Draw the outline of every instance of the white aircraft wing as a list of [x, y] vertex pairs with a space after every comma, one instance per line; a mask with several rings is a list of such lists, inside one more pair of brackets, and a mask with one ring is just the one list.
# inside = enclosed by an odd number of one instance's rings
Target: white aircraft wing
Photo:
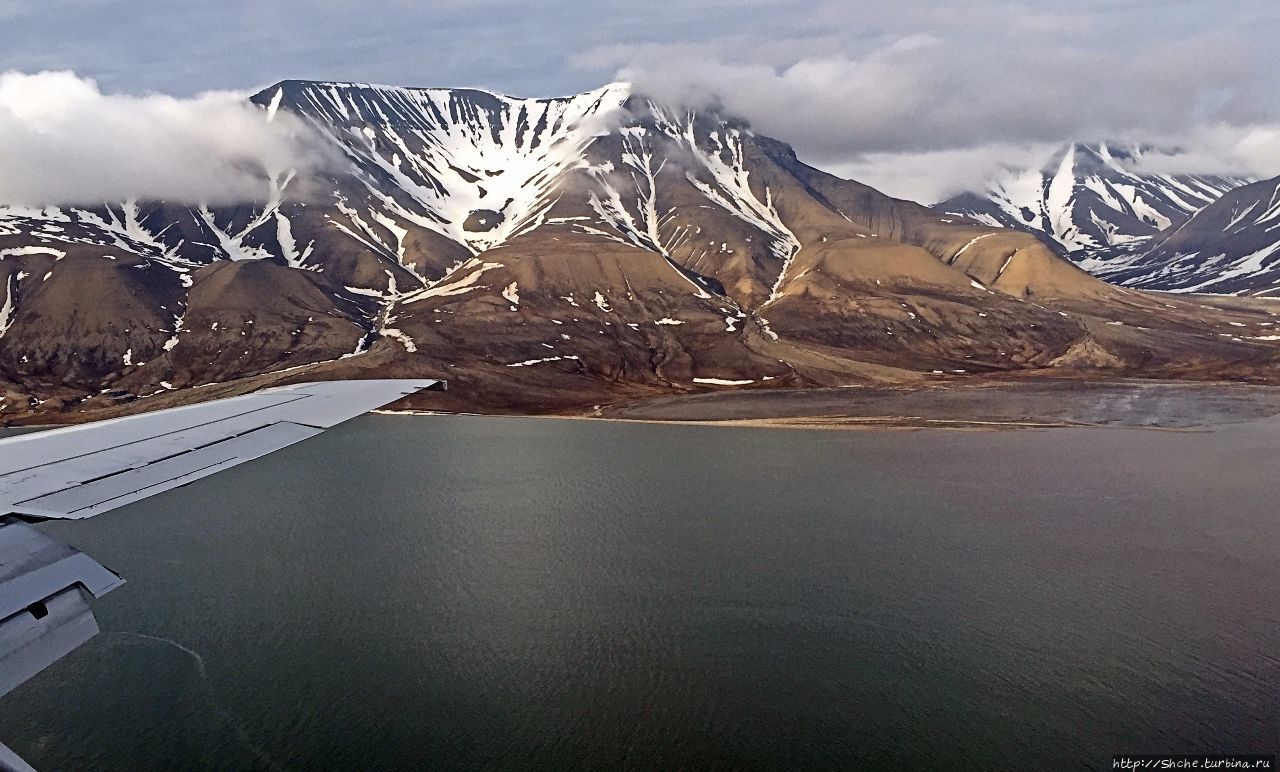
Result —
[[444, 382], [427, 380], [370, 380], [307, 383], [269, 389], [242, 396], [14, 437], [0, 440], [0, 516], [8, 514], [28, 519], [83, 519], [185, 484], [314, 436], [327, 428], [415, 392], [435, 387]]
[[[443, 380], [367, 380], [307, 383], [268, 389], [247, 395], [98, 422], [0, 439], [0, 696], [6, 693], [99, 632], [88, 602], [124, 583], [121, 578], [79, 551], [57, 541], [25, 521], [86, 518], [171, 489], [297, 443], [339, 423], [418, 391], [444, 388]], [[0, 744], [0, 770], [6, 769], [5, 748]]]

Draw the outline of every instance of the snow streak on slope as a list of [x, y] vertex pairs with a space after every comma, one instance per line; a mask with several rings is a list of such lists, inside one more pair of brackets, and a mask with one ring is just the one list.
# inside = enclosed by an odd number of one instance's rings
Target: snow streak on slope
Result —
[[783, 222], [772, 202], [771, 191], [763, 185], [763, 198], [752, 189], [749, 170], [744, 159], [742, 130], [717, 122], [700, 139], [696, 117], [689, 113], [681, 119], [672, 116], [657, 105], [650, 103], [658, 127], [671, 137], [682, 141], [697, 160], [700, 168], [686, 170], [686, 179], [709, 199], [734, 216], [756, 227], [768, 235], [773, 256], [788, 261], [800, 247], [799, 241]]
[[[627, 240], [638, 246], [670, 257], [671, 238], [663, 236], [662, 229], [669, 223], [675, 207], [659, 214], [657, 202], [658, 189], [657, 178], [666, 166], [666, 160], [656, 161], [652, 135], [639, 125], [620, 128], [622, 147], [622, 161], [626, 168], [623, 175], [617, 174], [611, 162], [586, 167], [597, 188], [588, 191], [589, 205], [602, 220], [623, 235], [624, 244]], [[635, 214], [630, 211], [624, 197], [624, 192], [635, 196], [632, 202]], [[628, 174], [630, 181], [629, 186], [625, 181]]]
[[[728, 214], [746, 228], [745, 245], [763, 244], [766, 256], [781, 263], [776, 269], [774, 288], [781, 282], [791, 259], [800, 248], [800, 243], [781, 218], [772, 201], [772, 193], [762, 181], [754, 184], [744, 156], [744, 131], [715, 116], [672, 112], [651, 101], [633, 106], [641, 115], [633, 124], [618, 129], [620, 169], [609, 159], [586, 168], [593, 185], [587, 199], [599, 222], [612, 228], [612, 232], [570, 217], [560, 220], [581, 230], [652, 251], [683, 264], [734, 254], [723, 234], [704, 233], [705, 218], [695, 216], [696, 209], [714, 209]], [[674, 191], [687, 184], [697, 194], [698, 205]], [[700, 296], [706, 291], [694, 284]], [[659, 201], [660, 187], [665, 201]]]
[[1131, 247], [1146, 240], [1159, 231], [1182, 222], [1227, 191], [1247, 183], [1248, 179], [1220, 176], [1167, 175], [1143, 174], [1139, 169], [1144, 155], [1157, 152], [1146, 146], [1119, 143], [1073, 144], [1060, 149], [1042, 170], [1009, 170], [995, 180], [984, 194], [964, 194], [934, 207], [944, 212], [966, 216], [983, 223], [1037, 233], [1058, 250], [1091, 270], [1105, 268], [1102, 262], [1114, 248]]
[[9, 277], [4, 286], [4, 303], [0, 307], [0, 337], [3, 337], [12, 323], [15, 307], [14, 300], [15, 288], [20, 276], [16, 274]]
[[331, 137], [355, 165], [369, 196], [347, 216], [366, 237], [375, 235], [371, 222], [393, 230], [408, 223], [433, 231], [479, 254], [539, 225], [558, 196], [557, 184], [565, 172], [580, 165], [584, 150], [609, 127], [630, 93], [622, 83], [563, 99], [518, 99], [476, 90], [412, 89], [368, 85], [288, 82], [277, 88], [285, 103]]
[[171, 249], [140, 223], [138, 202], [129, 201], [122, 204], [93, 210], [51, 207], [38, 209], [0, 205], [0, 248], [20, 237], [29, 249], [42, 249], [47, 253], [66, 254], [70, 245], [111, 248], [164, 262], [184, 262]]

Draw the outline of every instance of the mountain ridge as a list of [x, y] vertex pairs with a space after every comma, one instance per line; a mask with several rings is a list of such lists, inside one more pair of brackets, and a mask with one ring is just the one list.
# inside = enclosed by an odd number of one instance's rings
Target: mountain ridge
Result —
[[1236, 188], [1197, 212], [1184, 223], [1159, 234], [1141, 248], [1111, 261], [1104, 276], [1111, 281], [1128, 286], [1169, 291], [1270, 296], [1280, 294], [1280, 217], [1280, 176]]
[[[77, 414], [132, 400], [164, 402], [171, 391], [272, 377], [345, 377], [355, 373], [449, 378], [474, 410], [574, 411], [617, 400], [714, 388], [919, 383], [960, 374], [1095, 371], [1167, 377], [1271, 378], [1275, 345], [1262, 339], [1271, 312], [1158, 298], [1101, 282], [1057, 255], [1032, 235], [953, 218], [808, 166], [783, 142], [755, 134], [742, 121], [657, 103], [617, 84], [565, 98], [524, 100], [477, 90], [413, 89], [284, 80], [253, 97], [269, 118], [286, 109], [319, 131], [344, 160], [297, 199], [288, 174], [272, 180], [274, 194], [264, 203], [211, 207], [145, 201], [37, 210], [0, 207], [0, 381], [7, 385], [0, 416]], [[1260, 334], [1239, 333], [1228, 319]]]
[[1179, 224], [1223, 194], [1253, 180], [1223, 175], [1159, 174], [1142, 171], [1143, 158], [1153, 155], [1176, 157], [1178, 151], [1132, 142], [1069, 142], [1058, 149], [1037, 169], [1008, 169], [995, 177], [985, 193], [964, 193], [933, 206], [936, 210], [1038, 235], [1057, 252], [1076, 261], [1095, 272], [1104, 270], [1111, 253], [1150, 240], [1156, 233]]

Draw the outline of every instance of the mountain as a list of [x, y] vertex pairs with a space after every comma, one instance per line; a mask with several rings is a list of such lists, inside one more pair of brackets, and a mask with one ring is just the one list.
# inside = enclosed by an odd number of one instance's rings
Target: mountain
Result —
[[1038, 170], [1004, 170], [982, 194], [966, 193], [934, 206], [940, 212], [964, 216], [986, 224], [1026, 231], [1039, 236], [1062, 256], [1070, 257], [1091, 271], [1105, 269], [1110, 255], [1152, 238], [1158, 232], [1177, 225], [1230, 190], [1248, 183], [1248, 179], [1226, 176], [1166, 175], [1147, 173], [1141, 169], [1144, 157], [1160, 152], [1150, 146], [1128, 143], [1072, 143], [1061, 148]]
[[1039, 371], [1268, 380], [1276, 368], [1269, 310], [1166, 299], [1105, 284], [1058, 256], [1032, 235], [948, 216], [803, 164], [789, 146], [715, 111], [682, 109], [651, 100], [622, 83], [559, 99], [519, 99], [482, 91], [286, 81], [252, 97], [268, 122], [288, 110], [326, 139], [341, 158], [316, 179], [276, 173], [266, 202], [225, 206], [135, 201], [40, 209], [0, 208], [0, 417], [72, 420], [92, 410], [143, 409], [291, 378], [382, 376], [446, 377], [452, 384], [448, 405], [469, 410], [574, 411], [648, 396], [735, 387], [889, 384], [916, 385], [947, 378]]
[[1160, 234], [1142, 248], [1109, 263], [1105, 276], [1112, 281], [1129, 286], [1177, 292], [1196, 292], [1269, 296], [1280, 295], [1280, 177], [1233, 189], [1178, 226]]

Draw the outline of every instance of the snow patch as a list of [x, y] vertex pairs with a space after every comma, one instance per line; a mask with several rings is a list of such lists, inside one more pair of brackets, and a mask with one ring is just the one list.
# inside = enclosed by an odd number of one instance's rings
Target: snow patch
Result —
[[6, 283], [6, 290], [4, 303], [0, 308], [0, 336], [2, 338], [12, 324], [15, 310], [14, 295], [14, 288], [18, 281], [14, 277], [10, 277]]
[[65, 258], [66, 252], [51, 247], [34, 245], [23, 246], [0, 249], [0, 259], [7, 257], [44, 255], [50, 255], [58, 259]]
[[409, 335], [398, 329], [394, 328], [385, 327], [380, 330], [382, 335], [396, 340], [401, 343], [408, 353], [414, 353], [418, 351], [416, 344]]
[[506, 364], [507, 367], [524, 367], [543, 363], [567, 360], [579, 360], [579, 357], [575, 355], [560, 355], [556, 356], [527, 360], [520, 362]]

